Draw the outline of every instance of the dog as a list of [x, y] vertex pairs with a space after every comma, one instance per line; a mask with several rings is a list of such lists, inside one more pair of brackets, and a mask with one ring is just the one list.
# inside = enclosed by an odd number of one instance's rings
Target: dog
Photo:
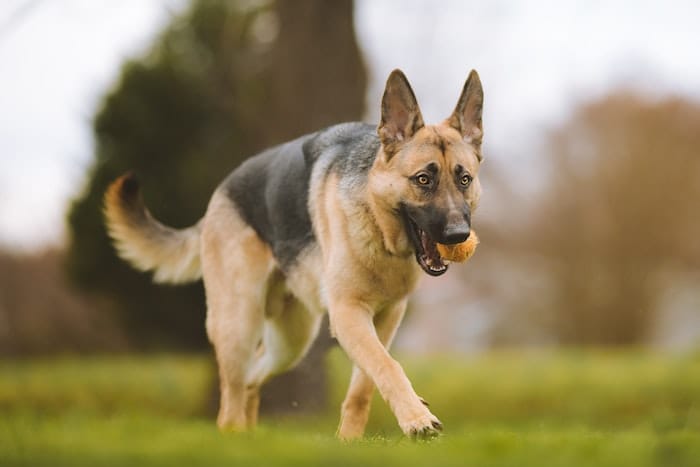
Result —
[[274, 375], [294, 367], [307, 352], [319, 330], [323, 314], [328, 311], [331, 332], [354, 364], [350, 385], [342, 405], [338, 436], [343, 439], [362, 438], [369, 415], [371, 397], [375, 386], [393, 412], [403, 433], [412, 438], [430, 438], [442, 432], [442, 424], [415, 391], [400, 364], [389, 355], [389, 348], [406, 309], [407, 299], [423, 273], [436, 277], [447, 272], [448, 262], [439, 255], [436, 244], [453, 245], [467, 241], [471, 231], [471, 214], [475, 211], [481, 192], [478, 174], [481, 161], [483, 89], [477, 71], [471, 70], [453, 113], [440, 124], [426, 126], [410, 83], [399, 69], [389, 75], [381, 103], [381, 121], [377, 127], [362, 123], [342, 123], [269, 149], [245, 161], [216, 188], [203, 218], [193, 227], [178, 230], [165, 226], [153, 218], [142, 201], [139, 184], [130, 173], [119, 178], [106, 190], [104, 210], [107, 228], [119, 255], [138, 269], [153, 272], [155, 282], [182, 283], [204, 279], [207, 307], [206, 332], [215, 350], [220, 375], [221, 399], [217, 423], [222, 430], [246, 431], [257, 424], [260, 386]]

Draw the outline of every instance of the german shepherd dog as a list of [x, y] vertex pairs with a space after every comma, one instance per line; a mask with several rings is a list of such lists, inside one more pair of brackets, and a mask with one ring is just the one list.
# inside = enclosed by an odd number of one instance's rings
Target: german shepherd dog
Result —
[[292, 368], [304, 356], [318, 332], [324, 311], [329, 313], [331, 332], [355, 365], [342, 408], [338, 436], [346, 440], [363, 436], [375, 384], [393, 412], [402, 431], [410, 437], [427, 438], [438, 435], [443, 426], [416, 393], [399, 363], [387, 351], [404, 314], [409, 293], [414, 289], [422, 271], [434, 277], [446, 273], [449, 263], [439, 255], [436, 244], [455, 245], [469, 238], [471, 217], [481, 193], [478, 173], [481, 157], [483, 92], [478, 73], [471, 71], [453, 113], [439, 125], [425, 125], [416, 98], [403, 72], [395, 69], [388, 78], [381, 104], [381, 123], [376, 127], [357, 122], [335, 125], [262, 152], [233, 171], [214, 192], [205, 215], [195, 226], [177, 231], [156, 221], [144, 206], [137, 181], [128, 173], [112, 183], [105, 195], [106, 224], [120, 256], [142, 271], [153, 271], [155, 282], [182, 283], [204, 278], [207, 304], [206, 330], [217, 357], [222, 395], [217, 423], [221, 429], [246, 430], [256, 426], [260, 386], [273, 375]]

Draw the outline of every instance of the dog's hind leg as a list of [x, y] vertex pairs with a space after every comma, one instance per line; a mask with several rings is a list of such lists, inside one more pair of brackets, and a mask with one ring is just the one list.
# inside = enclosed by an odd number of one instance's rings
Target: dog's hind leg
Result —
[[258, 355], [254, 364], [248, 374], [248, 386], [251, 390], [260, 388], [269, 378], [292, 368], [302, 359], [311, 346], [318, 333], [322, 319], [322, 315], [308, 310], [286, 287], [284, 279], [278, 272], [271, 277], [268, 290], [266, 304], [266, 316], [263, 333], [261, 350]]
[[207, 314], [206, 325], [208, 336], [214, 347], [218, 364], [221, 389], [221, 401], [217, 423], [221, 429], [240, 431], [250, 428], [249, 414], [254, 407], [257, 413], [257, 402], [247, 387], [246, 376], [249, 371], [262, 337], [266, 294], [268, 279], [273, 269], [274, 262], [270, 249], [257, 235], [252, 228], [242, 221], [228, 199], [220, 195], [214, 195], [205, 219], [202, 234], [202, 269], [207, 299]]
[[[370, 377], [363, 371], [355, 365], [353, 369], [349, 387], [341, 409], [341, 419], [337, 434], [339, 438], [348, 440], [362, 437], [369, 417], [371, 401], [375, 386]], [[384, 346], [389, 349], [406, 309], [406, 300], [403, 300], [391, 308], [377, 315], [374, 320], [377, 335]]]

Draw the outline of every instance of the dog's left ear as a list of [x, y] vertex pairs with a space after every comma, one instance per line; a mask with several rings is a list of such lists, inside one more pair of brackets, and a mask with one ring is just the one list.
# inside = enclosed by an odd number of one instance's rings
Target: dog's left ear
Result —
[[386, 155], [391, 157], [405, 141], [411, 138], [424, 124], [422, 116], [415, 96], [406, 77], [401, 70], [395, 69], [390, 75], [387, 81], [381, 104], [381, 121], [378, 127], [378, 133]]
[[448, 124], [460, 132], [466, 141], [478, 147], [481, 143], [483, 134], [482, 119], [483, 95], [483, 91], [480, 79], [478, 73], [473, 69], [469, 75], [455, 109], [452, 114], [448, 119]]

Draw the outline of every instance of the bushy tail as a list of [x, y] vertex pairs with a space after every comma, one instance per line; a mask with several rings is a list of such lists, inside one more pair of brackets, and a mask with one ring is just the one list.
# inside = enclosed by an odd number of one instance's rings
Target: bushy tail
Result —
[[200, 229], [199, 224], [180, 230], [165, 226], [153, 218], [145, 206], [141, 196], [139, 183], [132, 173], [127, 173], [113, 182], [106, 191], [104, 199], [104, 212], [108, 233], [113, 240], [119, 256], [139, 270], [153, 271], [154, 282], [175, 284], [195, 281], [201, 277], [200, 252]]

